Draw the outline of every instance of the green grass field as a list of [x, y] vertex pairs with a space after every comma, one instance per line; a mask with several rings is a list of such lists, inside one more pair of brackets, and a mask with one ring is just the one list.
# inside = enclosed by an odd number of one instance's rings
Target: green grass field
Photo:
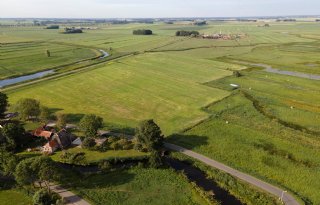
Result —
[[[213, 22], [203, 27], [193, 26], [186, 22], [178, 22], [172, 25], [157, 23], [151, 25], [143, 24], [103, 25], [97, 30], [91, 30], [79, 35], [66, 35], [36, 27], [0, 28], [0, 41], [3, 51], [0, 56], [1, 61], [15, 73], [27, 72], [65, 63], [66, 59], [72, 61], [94, 55], [92, 49], [112, 49], [116, 55], [137, 52], [135, 55], [109, 62], [81, 72], [7, 91], [12, 105], [21, 98], [30, 97], [38, 99], [44, 105], [70, 115], [76, 124], [83, 114], [93, 113], [103, 117], [105, 122], [105, 128], [134, 128], [141, 119], [153, 118], [158, 123], [171, 142], [183, 145], [207, 156], [266, 180], [292, 192], [307, 204], [319, 204], [320, 155], [318, 134], [320, 130], [320, 85], [318, 81], [267, 73], [258, 69], [241, 70], [247, 68], [235, 61], [244, 61], [268, 64], [278, 69], [302, 72], [309, 74], [320, 74], [319, 39], [319, 23], [299, 22], [272, 22], [268, 28], [258, 27], [260, 23], [236, 22]], [[245, 33], [247, 36], [237, 41], [209, 40], [194, 38], [174, 37], [176, 30], [197, 30], [202, 34], [219, 33]], [[84, 189], [89, 198], [96, 195], [114, 201], [128, 199], [125, 203], [145, 203], [146, 198], [128, 193], [108, 192], [109, 184], [104, 184], [101, 192], [94, 188]], [[53, 46], [61, 56], [51, 61], [47, 61], [44, 53], [46, 46]], [[132, 36], [132, 30], [141, 28], [153, 29], [155, 36]], [[239, 84], [246, 96], [236, 92], [230, 97], [226, 97], [232, 94], [230, 83]], [[237, 78], [232, 76], [233, 70], [239, 70], [244, 76]], [[33, 55], [17, 59], [25, 50], [30, 51]], [[125, 181], [119, 189], [130, 185], [130, 181]], [[13, 45], [32, 45], [19, 49]], [[183, 133], [179, 132], [189, 127], [193, 128]], [[101, 156], [97, 154], [91, 156], [93, 160]], [[155, 180], [151, 187], [155, 187], [159, 181]], [[6, 71], [2, 71], [3, 75], [11, 75]], [[302, 129], [308, 131], [300, 131], [291, 127]], [[12, 45], [12, 54], [8, 53]], [[140, 176], [140, 170], [134, 174]], [[165, 200], [160, 197], [159, 203]]]
[[31, 197], [29, 197], [23, 193], [19, 191], [11, 189], [12, 190], [0, 190], [0, 204], [3, 205], [14, 205], [12, 204], [19, 205], [33, 205]]
[[[46, 81], [35, 85], [10, 92], [10, 102], [13, 104], [19, 99], [25, 96], [33, 96], [46, 106], [62, 110], [61, 112], [72, 114], [82, 114], [91, 113], [99, 115], [104, 118], [106, 123], [114, 123], [119, 124], [123, 127], [134, 127], [141, 120], [151, 118], [155, 119], [159, 123], [166, 134], [178, 131], [199, 121], [206, 118], [207, 114], [201, 111], [200, 108], [207, 105], [228, 95], [228, 92], [202, 85], [202, 83], [230, 75], [230, 71], [224, 69], [229, 66], [235, 67], [237, 66], [209, 60], [199, 60], [187, 58], [182, 55], [169, 55], [162, 53], [140, 55], [124, 60], [107, 64], [91, 71], [82, 73], [47, 82]], [[54, 96], [48, 99], [47, 95]]]
[[[24, 42], [26, 43], [21, 43], [5, 44], [0, 47], [0, 79], [16, 76], [24, 75], [29, 73], [33, 73], [38, 71], [52, 68], [71, 63], [101, 55], [97, 50], [74, 46], [62, 45], [50, 43], [38, 42]], [[47, 58], [46, 50], [50, 51], [51, 56]]]
[[[136, 158], [142, 158], [148, 156], [148, 154], [134, 150], [109, 150], [105, 152], [93, 151], [76, 147], [74, 148], [68, 149], [68, 152], [73, 153], [78, 153], [82, 152], [85, 153], [86, 163], [89, 164], [94, 164], [99, 162], [103, 160], [117, 159]], [[58, 151], [51, 156], [54, 161], [61, 161], [60, 157], [61, 155], [61, 151]]]
[[75, 191], [90, 201], [95, 205], [102, 205], [106, 204], [115, 205], [120, 204], [127, 205], [147, 205], [151, 204], [158, 205], [173, 205], [171, 204], [180, 205], [191, 204], [204, 205], [208, 203], [203, 199], [193, 190], [191, 185], [186, 179], [181, 176], [178, 176], [174, 171], [166, 169], [148, 169], [134, 168], [129, 170], [125, 170], [90, 176], [74, 183], [73, 186]]
[[169, 141], [179, 144], [234, 167], [281, 186], [285, 189], [294, 192], [300, 197], [315, 204], [320, 203], [319, 196], [320, 183], [317, 179], [320, 175], [319, 169], [320, 165], [319, 158], [320, 157], [319, 148], [320, 144], [318, 138], [283, 126], [274, 121], [270, 120], [261, 114], [253, 107], [252, 102], [247, 99], [242, 95], [236, 94], [208, 108], [208, 111], [213, 115], [210, 119], [196, 126], [187, 132], [169, 137]]

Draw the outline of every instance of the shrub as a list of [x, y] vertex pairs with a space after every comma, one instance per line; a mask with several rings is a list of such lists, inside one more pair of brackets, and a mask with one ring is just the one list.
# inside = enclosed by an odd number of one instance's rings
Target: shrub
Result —
[[63, 152], [60, 156], [61, 161], [64, 163], [80, 165], [86, 165], [86, 161], [85, 154], [84, 152], [72, 153], [71, 153], [67, 151], [63, 151]]
[[69, 34], [78, 33], [82, 33], [84, 32], [80, 29], [77, 29], [73, 27], [71, 28], [65, 28], [65, 30], [64, 34]]
[[52, 192], [48, 192], [48, 190], [46, 189], [40, 189], [34, 194], [33, 199], [33, 204], [36, 205], [46, 205], [59, 204], [56, 202], [59, 202], [61, 198], [58, 194]]
[[98, 165], [100, 170], [106, 172], [104, 171], [108, 171], [112, 168], [112, 164], [108, 161], [104, 160], [106, 161], [101, 161]]
[[243, 75], [238, 71], [234, 71], [233, 74], [233, 76], [237, 77], [241, 77]]
[[90, 115], [86, 115], [81, 119], [80, 123], [80, 127], [82, 131], [83, 130], [85, 134], [85, 136], [90, 137], [95, 137], [99, 128], [101, 128], [103, 125], [103, 119], [100, 117], [93, 114], [88, 114]]
[[124, 150], [128, 150], [133, 148], [133, 145], [131, 141], [125, 138], [120, 139], [118, 142], [117, 142], [123, 151]]
[[34, 99], [28, 98], [23, 98], [25, 99], [20, 99], [15, 106], [15, 111], [19, 113], [20, 117], [24, 119], [29, 119], [32, 117], [38, 117], [40, 113], [40, 102]]
[[182, 31], [177, 31], [176, 34], [176, 36], [190, 36], [195, 37], [200, 35], [198, 31], [188, 31], [180, 30]]
[[111, 136], [108, 138], [108, 142], [111, 143], [115, 142], [119, 140], [119, 137]]
[[133, 33], [135, 35], [152, 35], [153, 34], [152, 30], [138, 29], [140, 30], [134, 30]]
[[149, 158], [149, 166], [152, 168], [158, 168], [162, 166], [163, 164], [163, 160], [161, 156], [160, 152], [154, 151], [152, 151]]
[[59, 25], [52, 25], [47, 27], [45, 28], [47, 29], [59, 29]]
[[93, 148], [96, 144], [95, 139], [91, 137], [87, 137], [89, 138], [85, 138], [82, 144], [82, 147], [88, 149], [89, 149]]

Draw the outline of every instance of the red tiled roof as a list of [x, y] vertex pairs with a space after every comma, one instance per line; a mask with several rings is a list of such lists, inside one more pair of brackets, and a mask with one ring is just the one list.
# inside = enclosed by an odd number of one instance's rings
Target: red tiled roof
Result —
[[51, 137], [52, 133], [52, 132], [44, 130], [44, 128], [40, 127], [42, 128], [37, 128], [33, 133], [33, 135], [39, 137], [43, 137], [47, 139], [49, 139]]
[[55, 140], [53, 140], [49, 142], [49, 146], [52, 147], [58, 147], [58, 142]]

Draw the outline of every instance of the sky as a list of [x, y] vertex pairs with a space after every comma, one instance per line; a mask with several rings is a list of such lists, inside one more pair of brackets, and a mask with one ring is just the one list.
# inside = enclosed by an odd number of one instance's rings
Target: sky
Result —
[[225, 17], [272, 16], [295, 15], [320, 15], [320, 0], [0, 0], [0, 18], [32, 18], [36, 17], [41, 18], [140, 18], [177, 17]]

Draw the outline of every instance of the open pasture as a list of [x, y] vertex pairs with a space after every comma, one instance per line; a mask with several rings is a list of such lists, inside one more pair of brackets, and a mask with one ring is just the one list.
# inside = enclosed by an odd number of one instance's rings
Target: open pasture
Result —
[[[94, 70], [32, 85], [18, 90], [8, 91], [10, 103], [14, 104], [19, 99], [28, 96], [32, 96], [37, 99], [43, 104], [52, 108], [62, 109], [62, 112], [72, 114], [85, 114], [92, 113], [102, 116], [107, 124], [110, 123], [119, 124], [124, 127], [134, 127], [138, 121], [145, 119], [152, 118], [158, 122], [166, 134], [178, 131], [195, 123], [207, 117], [206, 113], [200, 110], [200, 108], [207, 105], [228, 95], [230, 92], [202, 85], [202, 83], [221, 78], [233, 73], [225, 69], [230, 66], [235, 68], [238, 66], [210, 60], [196, 59], [191, 59], [182, 55], [170, 55], [163, 53], [149, 53], [109, 63]], [[48, 95], [53, 97], [48, 98]]]
[[284, 189], [292, 192], [310, 204], [319, 204], [320, 195], [319, 194], [320, 184], [318, 179], [320, 175], [319, 169], [320, 165], [319, 157], [320, 157], [319, 149], [320, 145], [318, 138], [283, 126], [276, 122], [269, 119], [257, 111], [250, 100], [246, 99], [243, 95], [235, 94], [209, 107], [208, 111], [212, 116], [210, 119], [196, 126], [184, 133], [171, 136], [167, 139], [171, 142], [176, 143], [200, 153], [258, 177], [264, 179], [280, 186]]
[[240, 85], [242, 90], [253, 96], [259, 103], [263, 107], [263, 111], [277, 118], [286, 122], [304, 127], [312, 131], [320, 133], [320, 82], [315, 80], [302, 79], [300, 78], [274, 74], [268, 73], [261, 71], [253, 71], [249, 72], [242, 72], [243, 76], [239, 78], [233, 77], [228, 77], [215, 81], [210, 82], [206, 85], [229, 90], [231, 84], [236, 84]]
[[25, 193], [21, 192], [18, 190], [10, 189], [12, 190], [0, 190], [0, 197], [1, 205], [10, 205], [14, 204], [19, 205], [31, 205], [32, 203], [32, 199], [31, 197], [26, 195]]
[[[6, 44], [0, 45], [0, 79], [16, 76], [24, 75], [29, 73], [33, 73], [38, 71], [52, 68], [86, 59], [92, 58], [101, 55], [99, 51], [92, 49], [85, 48], [76, 46], [62, 45], [58, 44], [41, 42], [26, 42], [24, 43], [18, 43]], [[48, 49], [50, 52], [50, 57], [48, 57], [46, 52]]]
[[203, 199], [193, 190], [191, 185], [186, 179], [181, 176], [178, 176], [173, 170], [167, 169], [152, 169], [132, 168], [134, 169], [111, 172], [103, 174], [95, 175], [86, 178], [80, 181], [72, 181], [73, 185], [75, 191], [90, 201], [95, 205], [106, 205], [104, 204], [116, 205], [120, 204], [127, 205], [147, 205], [151, 204], [158, 205], [172, 205], [170, 204], [181, 205], [189, 204], [198, 205], [209, 204]]

